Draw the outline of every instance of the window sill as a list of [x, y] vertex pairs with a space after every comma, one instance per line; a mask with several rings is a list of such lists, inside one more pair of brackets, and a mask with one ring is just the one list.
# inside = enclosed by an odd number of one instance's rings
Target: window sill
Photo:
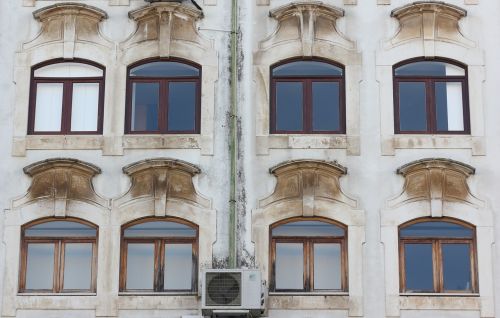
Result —
[[51, 296], [49, 297], [58, 296], [97, 296], [97, 293], [52, 293], [32, 292], [27, 292], [23, 293], [17, 293], [17, 296], [34, 296], [36, 297]]
[[152, 134], [148, 135], [136, 134], [123, 135], [123, 148], [126, 149], [201, 149], [200, 142], [201, 139], [199, 134], [190, 134], [186, 135], [180, 134]]
[[396, 135], [388, 135], [382, 136], [382, 155], [391, 156], [395, 155], [395, 150], [398, 149], [470, 149], [473, 156], [482, 156], [486, 155], [486, 143], [485, 138], [481, 136], [459, 135], [433, 135], [411, 134], [400, 134]]
[[198, 296], [198, 292], [119, 292], [118, 295], [121, 296]]
[[399, 299], [400, 309], [405, 310], [481, 310], [481, 297], [477, 294], [457, 294], [449, 293], [443, 294], [443, 293], [421, 294], [423, 293], [415, 294], [409, 294], [405, 293], [400, 295]]
[[345, 149], [348, 155], [359, 155], [360, 150], [359, 147], [360, 141], [358, 136], [349, 136], [345, 134], [273, 134], [271, 135], [257, 136], [256, 138], [258, 155], [268, 155], [270, 149]]
[[479, 293], [400, 293], [400, 296], [411, 297], [411, 296], [422, 297], [480, 297]]
[[349, 292], [269, 292], [269, 296], [349, 296]]
[[350, 298], [348, 293], [342, 292], [335, 293], [331, 292], [327, 293], [323, 292], [311, 292], [307, 293], [303, 292], [295, 293], [285, 292], [287, 293], [275, 292], [270, 292], [268, 299], [268, 309], [274, 309], [278, 310], [282, 309], [293, 310], [293, 309], [300, 310], [312, 309], [333, 310], [349, 310], [349, 306]]

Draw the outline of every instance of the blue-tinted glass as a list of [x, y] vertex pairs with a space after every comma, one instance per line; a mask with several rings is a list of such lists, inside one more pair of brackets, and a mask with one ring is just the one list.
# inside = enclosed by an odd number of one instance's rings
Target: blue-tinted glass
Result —
[[426, 131], [427, 129], [426, 97], [426, 90], [425, 83], [421, 82], [401, 82], [399, 85], [399, 106], [400, 128], [401, 131]]
[[469, 244], [442, 244], [443, 271], [444, 287], [444, 291], [468, 291], [472, 290], [470, 248]]
[[303, 243], [276, 243], [275, 277], [276, 289], [287, 290], [302, 290], [304, 287], [303, 279], [304, 271]]
[[279, 236], [315, 236], [313, 237], [322, 236], [344, 236], [344, 229], [338, 226], [332, 224], [319, 221], [298, 221], [284, 224], [273, 228], [272, 232], [272, 236], [276, 237]]
[[432, 248], [432, 244], [405, 244], [404, 248], [405, 250], [405, 264], [406, 286], [406, 291], [421, 292], [430, 292], [434, 291], [433, 282], [433, 271]]
[[169, 85], [168, 108], [168, 131], [195, 131], [195, 123], [196, 95], [196, 83], [192, 82], [170, 82]]
[[273, 69], [273, 76], [298, 76], [302, 77], [307, 76], [342, 76], [344, 71], [340, 68], [330, 64], [322, 62], [316, 61], [297, 61], [281, 65]]
[[276, 82], [276, 130], [281, 131], [299, 131], [303, 130], [303, 87], [301, 82]]
[[463, 96], [462, 83], [458, 82], [435, 82], [435, 89], [436, 112], [437, 120], [437, 127], [438, 131], [464, 131]]
[[418, 223], [402, 228], [400, 233], [401, 237], [416, 237], [451, 238], [473, 238], [473, 230], [458, 224], [438, 221], [439, 222], [422, 222]]
[[313, 131], [336, 131], [340, 130], [340, 114], [339, 83], [335, 82], [313, 82], [312, 85], [313, 118]]
[[458, 66], [451, 64], [442, 62], [430, 61], [422, 61], [404, 65], [399, 67], [395, 71], [395, 76], [465, 76], [465, 70]]
[[25, 230], [25, 236], [28, 237], [91, 237], [96, 236], [97, 229], [81, 223], [69, 221], [52, 221], [35, 225], [30, 227]]
[[192, 77], [199, 76], [199, 71], [196, 67], [189, 65], [177, 62], [168, 62], [165, 61], [161, 62], [153, 62], [141, 65], [135, 67], [130, 70], [130, 76], [135, 77], [139, 76], [144, 77]]
[[124, 232], [124, 237], [196, 237], [196, 230], [186, 225], [179, 223], [164, 221], [152, 221], [148, 222], [142, 223], [126, 228]]
[[29, 243], [27, 252], [26, 289], [31, 290], [51, 290], [53, 287], [54, 263], [54, 251], [55, 247], [54, 243], [34, 244]]
[[157, 131], [158, 129], [159, 96], [159, 83], [133, 83], [132, 104], [131, 131]]
[[341, 281], [342, 276], [341, 273], [341, 245], [336, 243], [316, 243], [314, 246], [314, 290], [339, 290], [342, 288]]

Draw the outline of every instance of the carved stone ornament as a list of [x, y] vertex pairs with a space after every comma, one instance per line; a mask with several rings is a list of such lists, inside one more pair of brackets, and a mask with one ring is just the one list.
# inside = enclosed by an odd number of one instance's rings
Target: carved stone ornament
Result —
[[70, 201], [78, 201], [87, 203], [98, 207], [109, 208], [109, 200], [103, 198], [96, 193], [92, 184], [92, 178], [96, 175], [101, 173], [101, 169], [89, 163], [87, 163], [76, 159], [60, 158], [36, 162], [26, 167], [22, 170], [28, 175], [33, 178], [32, 182], [25, 196], [13, 201], [13, 208], [17, 208], [40, 201], [49, 200], [54, 202], [55, 215], [64, 217]]
[[300, 41], [302, 45], [303, 56], [311, 56], [315, 54], [314, 46], [317, 41], [324, 41], [352, 51], [355, 47], [354, 43], [343, 36], [337, 29], [336, 23], [338, 18], [344, 17], [344, 10], [324, 3], [320, 1], [303, 1], [301, 2], [294, 2], [277, 8], [270, 11], [270, 16], [278, 21], [278, 25], [273, 34], [260, 43], [260, 49], [265, 50], [271, 47], [295, 41]]
[[419, 39], [424, 41], [426, 56], [433, 56], [434, 45], [434, 41], [441, 41], [455, 43], [467, 47], [475, 47], [474, 42], [466, 38], [462, 33], [459, 26], [459, 20], [467, 15], [467, 11], [457, 6], [442, 2], [430, 1], [417, 1], [393, 10], [390, 16], [399, 20], [400, 25], [397, 33], [389, 42], [389, 46], [396, 46], [407, 42], [413, 40]]
[[211, 43], [200, 35], [196, 27], [196, 22], [203, 17], [203, 13], [199, 10], [181, 3], [171, 2], [156, 2], [130, 12], [128, 17], [137, 22], [137, 30], [121, 45], [124, 50], [144, 42], [153, 41], [157, 41], [158, 45], [159, 57], [170, 57], [171, 46], [176, 42], [187, 42], [192, 45], [198, 46], [202, 48], [211, 47]]
[[143, 160], [129, 165], [123, 168], [124, 173], [130, 176], [131, 180], [131, 186], [128, 192], [122, 197], [116, 200], [117, 206], [122, 206], [145, 200], [154, 200], [155, 216], [165, 216], [168, 202], [172, 200], [207, 209], [211, 209], [211, 201], [198, 194], [193, 184], [192, 178], [201, 172], [199, 168], [194, 165], [180, 160], [164, 158], [157, 158]]
[[412, 162], [401, 167], [396, 172], [402, 175], [405, 179], [403, 191], [398, 197], [389, 201], [389, 206], [394, 207], [413, 202], [420, 201], [427, 201], [431, 202], [431, 208], [433, 215], [442, 214], [443, 207], [443, 202], [458, 202], [463, 203], [477, 207], [481, 207], [485, 204], [471, 193], [467, 184], [467, 178], [475, 173], [475, 169], [469, 165], [449, 159], [435, 158], [429, 158]]
[[65, 2], [45, 7], [33, 12], [33, 17], [41, 22], [41, 29], [38, 35], [32, 40], [22, 45], [25, 50], [48, 44], [59, 43], [64, 43], [64, 58], [73, 58], [76, 43], [90, 43], [103, 46], [111, 49], [114, 45], [100, 33], [99, 23], [103, 20], [108, 18], [106, 12], [98, 8], [91, 6], [78, 3]]
[[265, 208], [271, 205], [277, 205], [287, 201], [302, 200], [303, 216], [314, 216], [315, 205], [319, 201], [326, 201], [332, 203], [346, 205], [354, 209], [357, 205], [356, 201], [346, 196], [343, 192], [338, 179], [343, 175], [347, 173], [347, 169], [336, 162], [332, 162], [316, 160], [295, 160], [283, 163], [270, 169], [270, 172], [277, 177], [277, 183], [273, 194], [266, 198], [261, 200], [259, 204], [260, 208]]

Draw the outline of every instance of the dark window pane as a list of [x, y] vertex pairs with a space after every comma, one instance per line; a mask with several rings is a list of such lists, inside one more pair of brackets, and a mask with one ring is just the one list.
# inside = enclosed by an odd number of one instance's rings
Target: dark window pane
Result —
[[70, 244], [65, 244], [64, 263], [64, 289], [69, 290], [91, 290], [92, 258], [92, 243], [72, 243]]
[[27, 253], [26, 287], [29, 290], [52, 290], [53, 286], [54, 264], [54, 243], [47, 243], [45, 244], [28, 244]]
[[314, 244], [314, 290], [341, 290], [341, 244], [320, 243], [322, 244]]
[[159, 83], [133, 83], [132, 102], [131, 127], [131, 131], [158, 131]]
[[192, 77], [199, 76], [199, 69], [193, 66], [177, 62], [157, 61], [159, 62], [153, 62], [141, 65], [135, 67], [130, 70], [130, 76], [153, 77]]
[[399, 85], [399, 105], [400, 127], [400, 131], [426, 131], [427, 129], [426, 97], [426, 90], [425, 83], [421, 82], [401, 82]]
[[464, 131], [464, 126], [462, 88], [462, 84], [459, 82], [436, 82], [435, 85], [436, 110], [437, 116], [437, 131]]
[[148, 290], [153, 290], [154, 270], [154, 244], [152, 243], [128, 244], [127, 257], [127, 274], [126, 287], [127, 289]]
[[191, 290], [193, 262], [192, 253], [192, 244], [165, 244], [165, 264], [164, 287], [165, 290]]
[[469, 244], [442, 244], [443, 271], [444, 287], [444, 291], [468, 291], [472, 290], [470, 254], [470, 248]]
[[186, 225], [180, 223], [163, 221], [152, 221], [138, 224], [127, 228], [124, 232], [124, 237], [196, 237], [196, 230]]
[[169, 85], [168, 114], [168, 131], [194, 131], [195, 128], [196, 91], [196, 83], [192, 82], [170, 82]]
[[276, 131], [299, 131], [303, 130], [303, 84], [300, 82], [276, 82]]
[[401, 231], [401, 237], [420, 237], [447, 238], [445, 237], [454, 238], [473, 238], [473, 229], [458, 224], [447, 222], [421, 222], [402, 228]]
[[395, 71], [395, 76], [465, 76], [465, 70], [458, 66], [451, 64], [442, 62], [430, 61], [422, 61], [404, 65], [399, 67]]
[[432, 244], [404, 244], [405, 254], [405, 262], [406, 284], [406, 290], [409, 291], [420, 292], [418, 291], [426, 292], [430, 292], [434, 291], [433, 282], [433, 271], [432, 248]]
[[338, 67], [324, 62], [316, 61], [297, 61], [278, 66], [273, 69], [273, 76], [302, 76], [343, 76], [343, 70]]
[[303, 248], [303, 243], [276, 243], [275, 277], [277, 290], [291, 289], [300, 290], [304, 289], [303, 280], [304, 267]]
[[312, 236], [316, 237], [321, 236], [344, 236], [344, 229], [338, 226], [332, 224], [319, 221], [298, 221], [284, 224], [274, 228], [272, 231], [272, 236], [276, 237], [281, 236]]
[[312, 89], [313, 113], [313, 131], [338, 131], [340, 128], [340, 110], [339, 87], [339, 83], [335, 82], [312, 82]]
[[28, 237], [95, 237], [97, 232], [95, 228], [85, 225], [81, 223], [68, 221], [52, 221], [50, 222], [42, 223], [30, 227], [25, 230], [25, 236]]

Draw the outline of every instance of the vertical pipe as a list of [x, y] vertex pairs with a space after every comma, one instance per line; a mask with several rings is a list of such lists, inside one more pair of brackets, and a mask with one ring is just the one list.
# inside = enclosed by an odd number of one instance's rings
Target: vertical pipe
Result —
[[236, 233], [237, 229], [236, 222], [237, 218], [236, 203], [237, 181], [237, 151], [238, 147], [237, 130], [237, 105], [238, 83], [238, 58], [237, 37], [238, 13], [237, 0], [232, 0], [231, 15], [231, 38], [230, 49], [231, 47], [230, 58], [231, 62], [230, 69], [230, 97], [231, 101], [230, 110], [230, 134], [229, 138], [230, 164], [230, 196], [229, 205], [230, 203], [229, 216], [229, 268], [236, 268]]

